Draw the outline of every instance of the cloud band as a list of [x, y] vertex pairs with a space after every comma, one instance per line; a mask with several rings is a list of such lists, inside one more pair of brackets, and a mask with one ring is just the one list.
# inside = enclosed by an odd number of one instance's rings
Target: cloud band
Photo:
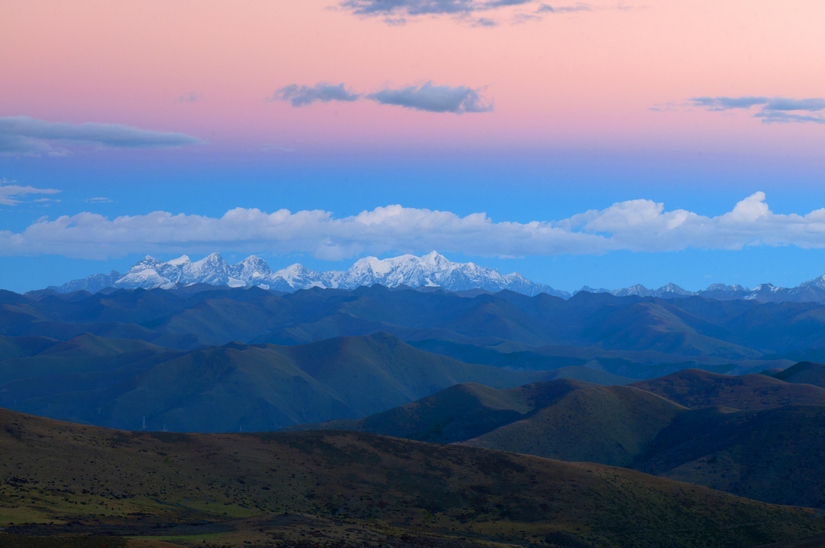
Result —
[[340, 260], [364, 253], [417, 252], [434, 249], [480, 256], [528, 256], [570, 254], [599, 254], [616, 250], [651, 252], [675, 251], [689, 248], [734, 250], [757, 245], [792, 245], [804, 248], [825, 248], [825, 208], [805, 214], [782, 215], [771, 212], [761, 191], [737, 203], [730, 212], [712, 218], [684, 210], [665, 211], [663, 204], [647, 200], [622, 201], [602, 210], [591, 210], [560, 221], [495, 222], [482, 212], [461, 217], [451, 212], [389, 206], [338, 219], [329, 212], [317, 210], [293, 212], [282, 210], [269, 214], [256, 209], [234, 208], [219, 218], [161, 212], [111, 219], [88, 212], [35, 222], [22, 232], [0, 231], [0, 255], [55, 254], [78, 258], [101, 259], [133, 253], [177, 252], [206, 253], [218, 249], [241, 252], [307, 253], [321, 259]]

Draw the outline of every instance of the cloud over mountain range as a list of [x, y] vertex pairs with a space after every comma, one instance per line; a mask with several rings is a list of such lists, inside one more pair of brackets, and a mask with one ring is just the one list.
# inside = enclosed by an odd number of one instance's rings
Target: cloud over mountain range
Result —
[[[757, 192], [737, 203], [730, 212], [711, 217], [682, 209], [666, 210], [664, 204], [644, 199], [617, 202], [601, 210], [594, 209], [560, 220], [525, 222], [495, 221], [484, 213], [473, 213], [462, 217], [452, 212], [391, 205], [336, 219], [332, 212], [320, 210], [291, 211], [284, 209], [269, 213], [253, 208], [234, 208], [220, 217], [155, 211], [144, 215], [121, 216], [111, 219], [91, 211], [53, 219], [41, 218], [20, 232], [0, 231], [0, 256], [51, 254], [75, 258], [104, 259], [131, 253], [208, 253], [219, 246], [228, 251], [247, 253], [263, 250], [275, 253], [308, 253], [321, 260], [341, 260], [367, 254], [378, 255], [400, 250], [410, 252], [431, 249], [474, 256], [535, 256], [599, 254], [620, 250], [656, 252], [690, 249], [715, 249], [734, 250], [757, 246], [794, 246], [805, 249], [825, 248], [825, 208], [802, 214], [778, 214], [770, 210], [764, 192]], [[8, 193], [32, 193], [38, 189], [11, 188], [0, 185]]]

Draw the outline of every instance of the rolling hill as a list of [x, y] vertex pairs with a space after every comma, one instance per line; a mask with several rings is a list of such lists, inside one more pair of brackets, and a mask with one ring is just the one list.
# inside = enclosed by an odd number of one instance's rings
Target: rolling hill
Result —
[[[243, 343], [302, 344], [338, 336], [368, 335], [384, 330], [405, 341], [433, 340], [486, 347], [506, 341], [528, 346], [527, 350], [550, 346], [588, 347], [615, 352], [651, 352], [680, 357], [676, 361], [701, 363], [711, 357], [718, 366], [729, 362], [731, 371], [743, 360], [773, 361], [789, 354], [825, 348], [825, 305], [814, 303], [767, 303], [714, 300], [696, 296], [668, 299], [581, 292], [566, 300], [543, 293], [532, 297], [506, 290], [495, 293], [463, 294], [440, 290], [391, 289], [377, 285], [349, 290], [315, 288], [284, 294], [254, 288], [183, 287], [169, 290], [120, 289], [109, 293], [23, 296], [7, 292], [0, 303], [0, 334], [11, 336], [43, 336], [66, 339], [87, 332], [109, 337], [132, 338], [183, 349], [192, 349], [200, 345], [220, 345], [235, 341]], [[754, 372], [770, 367], [751, 363]]]
[[326, 430], [345, 430], [378, 434], [436, 443], [451, 443], [470, 439], [520, 419], [541, 407], [550, 405], [570, 392], [594, 386], [588, 383], [567, 379], [532, 384], [516, 388], [496, 389], [476, 383], [458, 384], [415, 402], [360, 419], [333, 421], [317, 424], [305, 424], [292, 427], [287, 431]]
[[[473, 384], [455, 386], [416, 402], [355, 421], [343, 421], [298, 427], [294, 430], [336, 429], [366, 432], [444, 443], [453, 443], [572, 461], [584, 461], [630, 468], [727, 491], [766, 502], [825, 507], [825, 472], [817, 461], [825, 448], [825, 405], [818, 387], [752, 375], [740, 378], [695, 371], [686, 372], [629, 386], [604, 387], [570, 380], [535, 383], [503, 391]], [[675, 395], [693, 410], [642, 388], [647, 387]]]
[[631, 466], [671, 421], [686, 410], [681, 406], [648, 392], [630, 386], [587, 388], [573, 391], [526, 417], [464, 441], [465, 445], [503, 450], [570, 461], [594, 462], [626, 467]]
[[810, 384], [825, 388], [825, 364], [809, 362], [800, 362], [788, 368], [773, 375], [776, 378], [786, 382]]
[[825, 405], [825, 389], [810, 385], [788, 383], [776, 378], [755, 374], [739, 376], [721, 375], [699, 370], [684, 370], [664, 377], [635, 383], [631, 386], [654, 393], [689, 408], [712, 407], [722, 406], [742, 410], [752, 410], [794, 405]]
[[825, 476], [820, 457], [825, 451], [825, 407], [809, 406], [789, 406], [765, 410], [741, 412], [708, 408], [682, 414], [660, 432], [654, 443], [634, 465], [636, 469], [674, 479], [700, 484], [757, 500], [825, 508]]
[[[550, 371], [519, 371], [466, 363], [416, 349], [387, 334], [381, 333], [370, 336], [338, 337], [304, 345], [290, 346], [230, 344], [187, 351], [168, 350], [142, 341], [106, 339], [87, 334], [64, 341], [26, 338], [15, 346], [18, 355], [26, 348], [37, 354], [0, 360], [0, 397], [6, 406], [38, 415], [83, 423], [122, 428], [212, 432], [273, 430], [297, 424], [363, 417], [420, 399], [457, 383], [476, 382], [500, 389], [561, 377], [579, 377], [606, 383], [630, 381], [580, 366]], [[5, 345], [11, 345], [15, 339], [6, 338]]]
[[436, 445], [359, 433], [325, 432], [215, 435], [124, 432], [58, 422], [2, 410], [0, 414], [0, 475], [0, 523], [8, 532], [18, 534], [101, 533], [171, 539], [186, 546], [309, 545], [333, 546], [375, 544], [394, 546], [548, 546], [617, 547], [621, 546], [742, 547], [814, 536], [825, 531], [825, 520], [805, 509], [761, 503], [705, 488], [622, 469], [591, 464], [576, 464], [467, 447]]

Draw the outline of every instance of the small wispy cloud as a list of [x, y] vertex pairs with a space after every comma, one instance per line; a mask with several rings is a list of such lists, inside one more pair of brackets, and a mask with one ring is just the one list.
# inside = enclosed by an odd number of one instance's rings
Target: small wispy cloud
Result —
[[[0, 205], [17, 205], [21, 203], [25, 203], [24, 197], [31, 195], [53, 195], [61, 192], [60, 190], [52, 189], [42, 189], [29, 186], [16, 185], [16, 181], [8, 181], [3, 178], [0, 182]], [[40, 198], [42, 199], [28, 200], [32, 202], [53, 201], [47, 198]]]
[[742, 97], [695, 97], [688, 100], [692, 106], [702, 107], [710, 111], [723, 111], [737, 109], [749, 109], [754, 106], [767, 104], [770, 99], [763, 97], [746, 96]]
[[473, 26], [482, 27], [494, 27], [498, 25], [496, 21], [491, 19], [482, 17], [477, 19], [473, 22]]
[[194, 92], [191, 92], [187, 95], [182, 95], [178, 97], [178, 102], [183, 103], [192, 103], [197, 102], [202, 100], [203, 98], [202, 96]]
[[271, 101], [281, 100], [290, 102], [293, 107], [301, 107], [309, 105], [316, 102], [325, 102], [336, 101], [351, 102], [360, 99], [361, 95], [346, 89], [345, 84], [339, 84], [335, 85], [321, 82], [309, 87], [305, 85], [299, 86], [295, 84], [286, 86], [276, 91], [268, 100]]
[[[366, 17], [383, 17], [388, 24], [404, 24], [410, 19], [426, 16], [448, 16], [474, 26], [489, 27], [497, 26], [499, 22], [491, 16], [495, 13], [509, 8], [513, 23], [540, 19], [543, 14], [560, 14], [593, 11], [593, 7], [589, 4], [579, 3], [572, 5], [552, 5], [541, 2], [536, 8], [537, 0], [343, 0], [339, 6], [355, 15]], [[490, 14], [479, 17], [474, 17], [482, 14]], [[619, 9], [627, 9], [624, 5]], [[511, 8], [517, 8], [514, 13]]]
[[481, 90], [464, 86], [456, 86], [434, 85], [431, 81], [418, 86], [409, 86], [396, 89], [388, 88], [372, 93], [356, 93], [346, 88], [344, 84], [333, 85], [322, 83], [311, 86], [293, 84], [280, 89], [269, 99], [287, 101], [294, 107], [305, 107], [317, 102], [370, 100], [383, 105], [392, 105], [415, 110], [439, 113], [452, 113], [456, 114], [489, 112], [493, 110], [493, 102], [482, 97]]
[[108, 198], [104, 197], [94, 197], [84, 200], [84, 201], [88, 203], [112, 203], [112, 200]]
[[[750, 111], [752, 117], [759, 119], [765, 124], [780, 123], [806, 123], [825, 124], [825, 117], [821, 113], [825, 108], [825, 98], [805, 98], [799, 99], [783, 97], [746, 96], [736, 97], [728, 97], [724, 96], [712, 97], [703, 96], [689, 99], [686, 106], [699, 107], [712, 112], [722, 112], [739, 110]], [[753, 112], [754, 107], [760, 107], [757, 111]]]
[[83, 123], [79, 124], [50, 122], [25, 116], [0, 117], [0, 156], [36, 156], [41, 155], [60, 156], [68, 154], [65, 150], [53, 147], [55, 143], [112, 148], [174, 148], [204, 144], [201, 139], [181, 133], [147, 130], [119, 124], [97, 123]]
[[559, 14], [563, 13], [584, 12], [593, 10], [592, 6], [580, 3], [573, 6], [554, 6], [547, 4], [543, 4], [535, 11], [538, 13], [555, 13]]

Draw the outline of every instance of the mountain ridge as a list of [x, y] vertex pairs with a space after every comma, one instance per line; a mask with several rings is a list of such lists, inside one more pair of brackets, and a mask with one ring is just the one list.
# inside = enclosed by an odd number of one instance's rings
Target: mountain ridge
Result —
[[198, 261], [193, 261], [186, 255], [163, 263], [148, 255], [123, 274], [113, 271], [108, 274], [99, 274], [47, 288], [62, 293], [83, 290], [93, 293], [109, 287], [132, 289], [174, 288], [179, 284], [203, 283], [233, 287], [260, 287], [264, 289], [288, 292], [316, 287], [350, 289], [377, 284], [393, 288], [403, 285], [415, 288], [424, 287], [440, 287], [454, 292], [478, 288], [493, 292], [507, 289], [531, 296], [541, 293], [567, 298], [570, 294], [530, 280], [515, 272], [503, 275], [497, 270], [479, 266], [473, 263], [454, 263], [434, 251], [421, 257], [406, 255], [384, 259], [369, 257], [359, 259], [346, 271], [313, 271], [297, 263], [274, 272], [261, 257], [252, 255], [233, 265], [228, 264], [219, 253], [213, 253]]
[[638, 284], [615, 290], [585, 286], [572, 293], [530, 280], [516, 272], [502, 275], [499, 271], [474, 264], [453, 262], [437, 252], [433, 251], [420, 257], [408, 254], [384, 259], [366, 257], [358, 260], [346, 271], [313, 271], [298, 263], [274, 271], [261, 257], [251, 255], [232, 266], [218, 253], [213, 253], [195, 262], [186, 255], [164, 262], [148, 255], [123, 274], [114, 270], [71, 281], [58, 286], [49, 286], [45, 291], [64, 293], [83, 291], [95, 293], [108, 288], [129, 289], [170, 289], [197, 284], [234, 287], [259, 287], [269, 291], [288, 292], [315, 287], [349, 289], [377, 284], [392, 288], [403, 286], [422, 289], [439, 287], [451, 291], [482, 290], [492, 292], [508, 290], [530, 296], [543, 293], [566, 299], [581, 292], [604, 293], [619, 297], [633, 296], [671, 299], [697, 296], [719, 300], [753, 300], [759, 302], [812, 302], [825, 303], [825, 275], [804, 282], [793, 288], [776, 287], [769, 283], [760, 284], [752, 289], [736, 284], [715, 283], [700, 291], [688, 291], [671, 282], [654, 290]]

